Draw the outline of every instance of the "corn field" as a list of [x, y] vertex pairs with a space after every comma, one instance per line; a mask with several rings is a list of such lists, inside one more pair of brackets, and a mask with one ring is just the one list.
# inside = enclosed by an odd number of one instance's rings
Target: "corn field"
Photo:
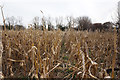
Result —
[[[9, 31], [2, 31], [2, 43], [3, 47], [2, 60], [2, 73], [5, 78], [63, 78], [61, 79], [70, 78], [68, 79], [77, 78], [93, 78], [97, 79], [102, 78], [118, 78], [119, 76], [119, 71], [115, 71], [114, 68], [116, 67], [120, 68], [118, 67], [116, 62], [117, 60], [116, 56], [117, 54], [117, 50], [118, 46], [117, 47], [118, 38], [117, 40], [118, 35], [117, 34], [115, 38], [115, 33], [113, 32], [101, 32], [95, 31], [97, 32], [79, 31], [69, 30], [64, 32], [59, 30], [55, 31], [50, 31], [44, 30], [46, 31], [34, 30], [25, 30], [15, 31], [11, 30]], [[111, 71], [107, 69], [112, 69], [112, 71]], [[116, 54], [115, 56], [114, 53], [116, 53]]]

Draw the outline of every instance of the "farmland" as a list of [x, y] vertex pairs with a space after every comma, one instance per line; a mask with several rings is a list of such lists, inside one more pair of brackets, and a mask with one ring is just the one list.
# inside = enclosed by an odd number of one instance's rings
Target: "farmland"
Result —
[[[94, 78], [96, 79], [108, 77], [112, 77], [112, 71], [109, 70], [116, 67], [119, 67], [116, 62], [118, 61], [117, 58], [114, 62], [114, 57], [117, 49], [118, 47], [116, 43], [120, 41], [117, 39], [118, 35], [117, 36], [115, 32], [100, 32], [96, 31], [94, 32], [69, 30], [65, 31], [58, 30], [50, 31], [44, 30], [46, 31], [34, 30], [23, 30], [17, 31], [12, 30], [8, 31], [3, 31], [2, 34], [3, 53], [2, 58], [2, 71], [5, 78], [33, 78], [84, 78]], [[118, 78], [119, 76], [117, 69], [114, 73], [114, 78]], [[115, 65], [115, 66], [112, 65], [116, 64]]]

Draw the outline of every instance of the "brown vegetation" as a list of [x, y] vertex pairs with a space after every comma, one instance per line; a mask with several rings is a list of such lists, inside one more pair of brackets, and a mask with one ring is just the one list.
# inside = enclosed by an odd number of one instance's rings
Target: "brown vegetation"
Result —
[[[10, 30], [12, 31], [3, 31], [2, 36], [3, 49], [3, 53], [2, 66], [3, 64], [2, 70], [5, 77], [18, 77], [16, 78], [26, 77], [47, 78], [97, 78], [104, 78], [108, 76], [111, 76], [111, 72], [110, 74], [107, 73], [107, 69], [112, 68], [112, 60], [114, 52], [114, 33], [110, 32], [103, 32], [105, 33], [100, 32], [74, 31], [67, 31], [63, 32], [59, 30], [55, 31], [47, 31], [45, 30], [44, 32], [39, 30], [28, 30], [14, 31]], [[116, 73], [115, 77], [117, 78], [118, 76]]]

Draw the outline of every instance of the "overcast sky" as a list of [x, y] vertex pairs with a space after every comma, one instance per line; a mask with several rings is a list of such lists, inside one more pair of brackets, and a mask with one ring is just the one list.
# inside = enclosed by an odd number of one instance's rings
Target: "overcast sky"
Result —
[[[0, 5], [4, 5], [4, 11], [5, 17], [15, 16], [16, 17], [22, 17], [23, 21], [23, 24], [26, 25], [33, 22], [32, 21], [33, 17], [37, 16], [41, 17], [43, 15], [40, 12], [41, 9], [44, 13], [44, 16], [48, 17], [49, 16], [53, 17], [53, 18], [61, 16], [65, 17], [66, 16], [71, 16], [75, 17], [82, 16], [86, 16], [90, 17], [93, 23], [100, 22], [102, 23], [108, 21], [112, 21], [115, 15], [115, 11], [116, 11], [117, 4], [119, 0], [0, 0]], [[2, 17], [0, 12], [0, 25], [2, 22]]]

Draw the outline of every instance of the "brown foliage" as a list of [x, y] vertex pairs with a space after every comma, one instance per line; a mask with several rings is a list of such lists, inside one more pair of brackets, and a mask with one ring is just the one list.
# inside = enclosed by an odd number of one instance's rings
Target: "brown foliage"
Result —
[[114, 38], [114, 34], [110, 32], [105, 32], [103, 33], [99, 32], [75, 31], [68, 31], [64, 32], [57, 30], [59, 31], [48, 31], [30, 30], [26, 30], [22, 31], [3, 31], [2, 38], [3, 48], [4, 46], [3, 53], [3, 69], [3, 73], [5, 77], [29, 77], [27, 76], [33, 77], [33, 76], [37, 78], [39, 77], [44, 78], [57, 78], [55, 77], [68, 78], [75, 77], [75, 76], [79, 78], [103, 78], [108, 75], [105, 70], [107, 68], [111, 68], [112, 56], [114, 52], [114, 41], [113, 43]]

